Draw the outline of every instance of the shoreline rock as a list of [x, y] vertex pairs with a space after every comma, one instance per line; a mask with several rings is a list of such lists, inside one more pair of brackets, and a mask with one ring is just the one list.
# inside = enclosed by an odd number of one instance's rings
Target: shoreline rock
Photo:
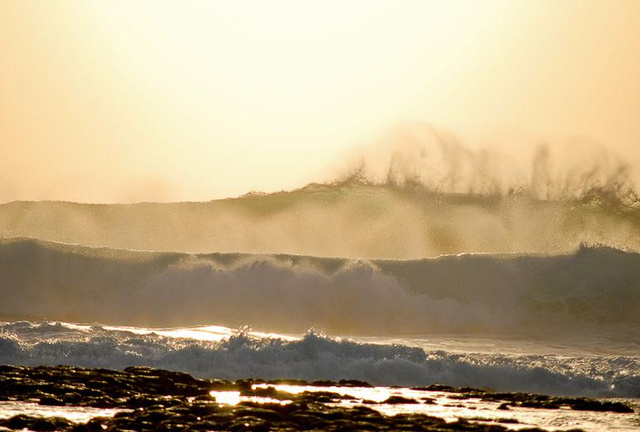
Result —
[[[495, 423], [475, 423], [462, 419], [452, 423], [424, 414], [399, 414], [387, 416], [372, 408], [377, 404], [421, 404], [419, 400], [393, 396], [382, 402], [363, 401], [367, 406], [335, 406], [336, 403], [353, 400], [353, 397], [330, 391], [306, 391], [295, 394], [279, 391], [273, 385], [283, 384], [318, 387], [374, 387], [369, 383], [351, 380], [332, 381], [274, 380], [243, 379], [235, 381], [198, 379], [186, 373], [143, 367], [129, 367], [121, 371], [102, 369], [90, 369], [68, 366], [43, 366], [33, 367], [0, 365], [0, 401], [16, 401], [36, 403], [47, 406], [114, 408], [123, 410], [112, 417], [97, 417], [84, 424], [73, 423], [63, 418], [28, 417], [22, 414], [0, 421], [0, 429], [46, 431], [101, 432], [108, 431], [190, 431], [211, 430], [252, 431], [303, 430], [394, 430], [503, 431], [508, 429]], [[602, 401], [584, 398], [569, 398], [523, 393], [493, 393], [478, 389], [434, 385], [414, 389], [459, 394], [459, 398], [473, 398], [500, 403], [500, 409], [519, 407], [554, 409], [564, 408], [621, 413], [634, 412], [631, 408], [619, 402]], [[210, 391], [236, 391], [245, 396], [265, 397], [273, 402], [261, 403], [244, 401], [234, 405], [219, 404]], [[254, 388], [257, 383], [264, 386]]]

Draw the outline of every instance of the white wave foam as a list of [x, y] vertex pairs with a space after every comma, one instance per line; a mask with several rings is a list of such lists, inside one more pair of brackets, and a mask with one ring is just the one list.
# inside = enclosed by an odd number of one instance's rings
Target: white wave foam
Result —
[[[123, 368], [132, 365], [143, 365], [185, 371], [202, 377], [236, 379], [248, 377], [270, 379], [283, 378], [314, 379], [359, 379], [378, 385], [418, 386], [440, 383], [456, 386], [471, 386], [503, 391], [526, 391], [565, 395], [624, 397], [640, 397], [640, 358], [627, 356], [558, 356], [487, 354], [454, 354], [444, 351], [429, 351], [401, 345], [367, 344], [331, 338], [310, 331], [302, 339], [289, 340], [253, 336], [243, 331], [217, 342], [167, 337], [152, 333], [143, 335], [121, 330], [111, 330], [95, 325], [87, 329], [70, 329], [61, 333], [57, 324], [26, 324], [6, 323], [0, 326], [0, 363], [33, 365], [54, 364], [68, 364], [89, 367]], [[32, 338], [34, 332], [40, 337]]]

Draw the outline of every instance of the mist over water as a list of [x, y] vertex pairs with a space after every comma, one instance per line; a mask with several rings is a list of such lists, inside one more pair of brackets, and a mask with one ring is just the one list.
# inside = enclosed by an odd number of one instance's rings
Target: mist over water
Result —
[[116, 205], [80, 204], [64, 202], [16, 202], [0, 205], [0, 235], [7, 237], [25, 236], [61, 242], [129, 249], [190, 252], [285, 253], [327, 257], [413, 259], [461, 253], [556, 253], [573, 251], [583, 242], [635, 249], [640, 248], [640, 203], [634, 186], [633, 168], [602, 148], [577, 142], [563, 147], [540, 145], [514, 155], [492, 147], [471, 148], [450, 135], [424, 126], [414, 126], [395, 133], [381, 144], [354, 155], [333, 181], [311, 184], [296, 190], [268, 194], [252, 193], [238, 198], [199, 202]]
[[496, 196], [526, 195], [534, 199], [545, 200], [587, 200], [596, 197], [618, 203], [630, 205], [638, 205], [637, 186], [637, 172], [616, 153], [588, 140], [576, 138], [567, 142], [552, 145], [544, 142], [530, 143], [523, 139], [522, 143], [506, 145], [498, 141], [492, 144], [476, 145], [466, 144], [453, 134], [423, 123], [414, 123], [393, 129], [377, 141], [352, 153], [339, 178], [347, 179], [354, 178], [370, 184], [396, 186], [415, 186], [433, 193]]

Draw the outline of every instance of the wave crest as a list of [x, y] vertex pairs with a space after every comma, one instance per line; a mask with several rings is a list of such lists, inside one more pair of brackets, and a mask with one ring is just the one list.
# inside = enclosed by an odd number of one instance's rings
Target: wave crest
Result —
[[0, 299], [0, 315], [17, 318], [41, 317], [70, 321], [98, 321], [123, 324], [173, 326], [218, 323], [233, 327], [246, 324], [269, 331], [300, 333], [311, 326], [337, 334], [420, 334], [433, 333], [559, 336], [579, 338], [595, 334], [606, 334], [637, 339], [640, 326], [640, 254], [607, 247], [585, 246], [573, 253], [553, 256], [501, 255], [462, 255], [410, 261], [330, 259], [288, 255], [259, 256], [236, 254], [195, 255], [123, 251], [54, 244], [24, 239], [0, 242]]
[[461, 194], [495, 196], [525, 195], [542, 200], [571, 200], [586, 203], [605, 203], [609, 205], [636, 206], [640, 204], [631, 166], [612, 152], [599, 145], [583, 140], [574, 139], [563, 145], [538, 144], [529, 146], [523, 144], [517, 145], [517, 153], [498, 146], [473, 147], [465, 144], [452, 134], [423, 123], [411, 123], [395, 129], [374, 145], [367, 146], [354, 155], [343, 172], [333, 184], [341, 185], [354, 183], [406, 188], [418, 188], [437, 194]]

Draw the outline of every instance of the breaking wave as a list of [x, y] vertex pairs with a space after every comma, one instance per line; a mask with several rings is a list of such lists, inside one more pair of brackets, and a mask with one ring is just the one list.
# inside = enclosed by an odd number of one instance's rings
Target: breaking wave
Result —
[[628, 202], [608, 189], [590, 189], [578, 199], [541, 200], [526, 192], [503, 195], [441, 193], [410, 183], [373, 183], [357, 174], [340, 182], [310, 185], [297, 191], [269, 194], [251, 194], [238, 198], [199, 203], [156, 203], [95, 205], [61, 202], [14, 202], [0, 205], [0, 235], [7, 238], [24, 236], [59, 242], [126, 249], [204, 253], [210, 252], [276, 254], [280, 253], [332, 257], [360, 258], [413, 259], [460, 253], [560, 253], [573, 251], [582, 243], [601, 243], [620, 248], [640, 248], [640, 207], [636, 201]]
[[640, 332], [640, 254], [601, 246], [583, 246], [571, 253], [558, 255], [460, 255], [418, 260], [358, 260], [319, 258], [289, 255], [209, 254], [203, 255], [98, 249], [25, 239], [0, 240], [0, 315], [10, 319], [41, 318], [78, 322], [99, 322], [140, 325], [173, 326], [215, 323], [235, 327], [246, 324], [268, 331], [301, 333], [312, 326], [334, 334], [384, 335], [441, 333], [464, 334], [483, 334], [578, 338], [582, 336], [602, 333], [637, 341]]
[[350, 258], [417, 259], [455, 253], [557, 253], [574, 251], [581, 242], [605, 244], [620, 248], [640, 248], [640, 205], [632, 166], [601, 147], [579, 144], [560, 146], [539, 145], [526, 152], [521, 144], [517, 146], [519, 159], [491, 147], [474, 148], [465, 145], [449, 134], [418, 123], [399, 129], [377, 146], [371, 145], [345, 162], [329, 182], [309, 185], [297, 190], [267, 194], [251, 193], [239, 198], [201, 202], [118, 204], [84, 204], [64, 202], [14, 202], [0, 205], [0, 237], [30, 237], [59, 242], [126, 249], [206, 253], [210, 252], [275, 254], [279, 253]]
[[574, 357], [546, 355], [454, 354], [443, 351], [428, 351], [408, 346], [367, 344], [327, 337], [311, 331], [300, 339], [290, 340], [270, 337], [256, 337], [244, 332], [213, 342], [166, 337], [153, 333], [143, 335], [121, 330], [108, 330], [99, 325], [83, 327], [52, 323], [33, 324], [26, 322], [0, 324], [0, 364], [42, 365], [64, 364], [88, 367], [122, 368], [133, 365], [142, 365], [189, 372], [197, 376], [233, 379], [250, 377], [266, 379], [291, 378], [310, 380], [321, 379], [359, 379], [378, 385], [420, 386], [441, 383], [456, 386], [470, 386], [503, 391], [526, 391], [550, 394], [601, 397], [640, 397], [640, 364], [637, 357], [608, 356]]

